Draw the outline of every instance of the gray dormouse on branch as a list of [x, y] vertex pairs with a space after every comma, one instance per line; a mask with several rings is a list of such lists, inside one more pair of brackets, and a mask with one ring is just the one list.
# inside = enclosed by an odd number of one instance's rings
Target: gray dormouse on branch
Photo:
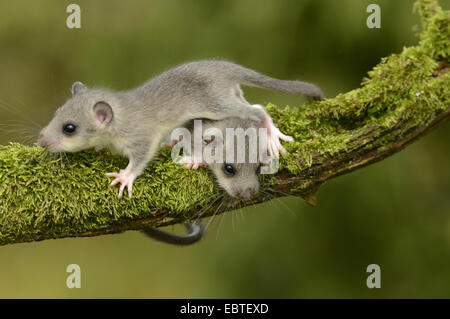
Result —
[[[216, 60], [207, 60], [187, 63], [174, 67], [152, 78], [136, 89], [124, 92], [115, 92], [105, 89], [90, 89], [80, 82], [75, 82], [72, 87], [72, 97], [56, 111], [55, 116], [39, 135], [39, 144], [51, 152], [76, 152], [91, 148], [100, 149], [106, 147], [111, 148], [129, 159], [129, 165], [118, 173], [106, 173], [106, 176], [114, 178], [111, 185], [121, 184], [119, 191], [119, 199], [126, 188], [131, 199], [134, 181], [143, 171], [154, 156], [162, 142], [170, 132], [179, 127], [190, 127], [193, 119], [207, 119], [205, 128], [215, 127], [224, 135], [227, 128], [256, 129], [262, 128], [267, 130], [267, 138], [264, 145], [268, 153], [268, 158], [277, 159], [280, 151], [286, 153], [279, 140], [292, 142], [293, 138], [282, 133], [274, 124], [271, 118], [261, 105], [252, 105], [246, 100], [240, 87], [241, 84], [294, 94], [304, 95], [309, 99], [320, 99], [324, 96], [320, 88], [310, 83], [275, 79], [231, 62]], [[216, 137], [210, 144], [215, 149], [222, 149], [223, 159], [217, 162], [206, 162], [204, 158], [188, 154], [179, 162], [187, 167], [195, 169], [206, 164], [214, 174], [219, 185], [232, 197], [243, 199], [249, 199], [259, 191], [258, 177], [262, 166], [267, 165], [271, 160], [248, 161], [249, 155], [245, 156], [246, 160], [240, 162], [233, 158], [230, 162], [227, 153], [238, 154], [237, 144], [233, 142], [233, 150], [228, 145], [228, 141]], [[191, 226], [188, 238], [201, 238], [201, 228]], [[245, 154], [249, 153], [249, 141], [243, 144]]]
[[[223, 201], [224, 197], [214, 183], [210, 171], [204, 170], [197, 173], [179, 167], [166, 149], [150, 162], [148, 168], [138, 180], [132, 200], [127, 199], [117, 200], [115, 192], [107, 187], [108, 181], [104, 176], [106, 171], [117, 171], [128, 163], [113, 154], [87, 151], [67, 155], [66, 161], [48, 155], [42, 148], [14, 143], [0, 147], [0, 245], [19, 243], [61, 238], [97, 236], [171, 225], [223, 213], [241, 207], [264, 202], [282, 196], [299, 196], [313, 206], [316, 202], [316, 193], [325, 182], [382, 160], [398, 152], [450, 119], [450, 70], [449, 65], [450, 11], [444, 11], [436, 0], [417, 0], [414, 6], [421, 18], [422, 26], [419, 43], [385, 57], [369, 72], [360, 87], [317, 102], [312, 102], [300, 107], [286, 107], [281, 109], [269, 103], [265, 108], [282, 132], [295, 138], [294, 142], [284, 145], [290, 153], [280, 159], [280, 170], [274, 175], [261, 178], [258, 194], [248, 201]], [[72, 142], [84, 134], [94, 137], [97, 130], [87, 127], [86, 133], [72, 136]], [[131, 130], [141, 122], [138, 113], [131, 125]], [[76, 94], [80, 100], [85, 86], [79, 86]], [[55, 127], [55, 134], [62, 134], [61, 123]], [[128, 93], [132, 95], [137, 92], [144, 94], [145, 90], [139, 88]], [[78, 127], [68, 125], [66, 129], [68, 134]], [[123, 114], [112, 114], [117, 121]], [[177, 120], [181, 112], [168, 121]], [[109, 114], [103, 112], [102, 118]]]

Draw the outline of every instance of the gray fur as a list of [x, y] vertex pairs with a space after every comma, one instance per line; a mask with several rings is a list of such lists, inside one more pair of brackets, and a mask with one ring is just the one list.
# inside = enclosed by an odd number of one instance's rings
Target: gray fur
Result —
[[[215, 60], [206, 60], [183, 64], [170, 69], [152, 78], [138, 88], [123, 92], [115, 92], [105, 89], [89, 89], [79, 82], [75, 83], [72, 88], [72, 97], [56, 111], [54, 118], [41, 132], [38, 142], [52, 152], [74, 152], [89, 148], [111, 147], [130, 159], [130, 163], [127, 170], [135, 176], [139, 176], [156, 152], [163, 137], [167, 135], [174, 129], [195, 118], [207, 118], [213, 120], [222, 120], [229, 117], [237, 117], [243, 120], [261, 121], [266, 116], [263, 109], [248, 104], [243, 97], [239, 85], [243, 84], [296, 94], [302, 94], [314, 98], [321, 98], [323, 95], [320, 89], [306, 82], [277, 80], [230, 62]], [[105, 124], [96, 123], [93, 108], [99, 101], [109, 105], [112, 112], [112, 120]], [[62, 126], [68, 122], [76, 124], [78, 129], [74, 135], [67, 136], [62, 133]]]
[[[209, 143], [218, 143], [215, 147], [223, 147], [223, 159], [221, 163], [204, 163], [213, 173], [219, 186], [225, 190], [231, 196], [237, 198], [249, 199], [259, 191], [259, 177], [258, 168], [261, 164], [266, 165], [259, 161], [259, 156], [257, 157], [258, 161], [254, 163], [249, 162], [250, 155], [249, 138], [245, 139], [245, 162], [238, 164], [237, 157], [237, 150], [238, 146], [237, 139], [235, 136], [233, 152], [234, 156], [233, 163], [227, 163], [226, 159], [228, 151], [226, 140], [226, 128], [241, 128], [245, 131], [249, 128], [259, 129], [259, 122], [248, 119], [244, 120], [236, 117], [232, 117], [217, 121], [205, 120], [202, 121], [202, 127], [203, 133], [210, 128], [216, 128], [220, 130], [224, 139], [220, 141], [215, 140]], [[236, 171], [235, 176], [228, 176], [223, 169], [224, 164], [232, 164]], [[192, 136], [194, 135], [193, 128], [193, 121], [185, 125], [190, 131]], [[191, 140], [191, 153], [193, 148], [193, 140]], [[205, 140], [204, 147], [208, 144]], [[187, 155], [193, 155], [188, 152]]]

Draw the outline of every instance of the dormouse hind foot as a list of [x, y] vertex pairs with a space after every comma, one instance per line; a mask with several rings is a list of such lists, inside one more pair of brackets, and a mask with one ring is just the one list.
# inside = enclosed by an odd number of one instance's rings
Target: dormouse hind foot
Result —
[[280, 150], [284, 155], [288, 151], [281, 145], [280, 140], [288, 142], [292, 142], [295, 140], [290, 136], [288, 136], [282, 133], [274, 124], [272, 119], [269, 114], [266, 113], [264, 118], [259, 127], [267, 129], [267, 143], [269, 154], [273, 157], [278, 158]]

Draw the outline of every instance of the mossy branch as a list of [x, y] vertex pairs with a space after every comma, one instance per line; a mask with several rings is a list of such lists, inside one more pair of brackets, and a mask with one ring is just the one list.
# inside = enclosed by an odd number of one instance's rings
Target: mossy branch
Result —
[[[418, 0], [415, 6], [422, 18], [423, 29], [419, 45], [403, 49], [402, 53], [385, 58], [370, 72], [360, 88], [320, 102], [313, 102], [297, 107], [280, 109], [270, 104], [267, 108], [282, 131], [295, 137], [295, 142], [285, 146], [290, 154], [282, 159], [279, 172], [273, 176], [264, 176], [262, 183], [265, 192], [248, 205], [268, 200], [267, 191], [277, 197], [282, 193], [301, 196], [312, 204], [316, 203], [314, 194], [322, 183], [329, 179], [380, 160], [396, 152], [446, 121], [450, 118], [449, 88], [450, 16], [448, 11], [443, 11], [435, 0]], [[109, 187], [109, 179], [104, 176], [105, 172], [118, 170], [126, 165], [126, 159], [92, 151], [52, 158], [42, 148], [11, 144], [0, 148], [0, 245], [56, 238], [100, 235], [140, 229], [146, 226], [162, 226], [193, 218], [203, 209], [203, 217], [233, 209], [233, 204], [225, 206], [214, 203], [221, 195], [207, 169], [196, 171], [186, 170], [171, 161], [168, 150], [164, 150], [149, 166], [144, 175], [136, 181], [133, 198], [117, 199], [117, 188]]]

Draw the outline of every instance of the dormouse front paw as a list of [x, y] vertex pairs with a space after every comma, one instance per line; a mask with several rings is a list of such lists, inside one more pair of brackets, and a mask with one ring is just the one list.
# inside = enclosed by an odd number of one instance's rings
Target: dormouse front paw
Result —
[[182, 165], [189, 169], [193, 169], [196, 170], [200, 167], [205, 165], [204, 161], [200, 158], [196, 158], [193, 156], [183, 156], [178, 162], [178, 164]]
[[119, 198], [122, 198], [125, 187], [127, 187], [128, 195], [130, 199], [132, 196], [132, 190], [134, 181], [137, 177], [137, 175], [126, 169], [125, 170], [121, 170], [120, 173], [106, 173], [105, 175], [108, 177], [116, 178], [111, 182], [110, 186], [113, 186], [119, 183], [121, 184], [119, 191]]

